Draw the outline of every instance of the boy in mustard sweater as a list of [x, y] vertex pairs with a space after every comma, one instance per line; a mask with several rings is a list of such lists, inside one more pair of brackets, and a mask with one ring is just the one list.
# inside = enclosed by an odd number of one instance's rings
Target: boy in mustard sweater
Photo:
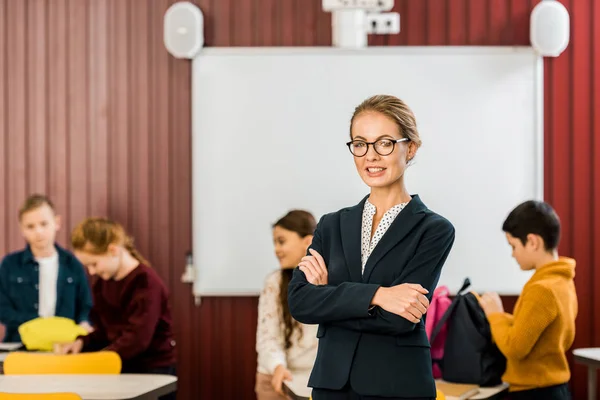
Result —
[[501, 300], [497, 293], [486, 293], [481, 298], [481, 305], [489, 321], [493, 338], [500, 350], [507, 359], [507, 367], [502, 379], [509, 384], [510, 399], [545, 400], [567, 400], [571, 398], [568, 386], [570, 372], [565, 353], [573, 344], [575, 333], [575, 321], [578, 306], [574, 282], [575, 260], [559, 256], [557, 251], [560, 235], [560, 221], [552, 207], [542, 201], [528, 201], [514, 208], [503, 224], [503, 230], [512, 249], [512, 254], [523, 271], [535, 270], [534, 274], [525, 285], [515, 307], [513, 315], [504, 312]]

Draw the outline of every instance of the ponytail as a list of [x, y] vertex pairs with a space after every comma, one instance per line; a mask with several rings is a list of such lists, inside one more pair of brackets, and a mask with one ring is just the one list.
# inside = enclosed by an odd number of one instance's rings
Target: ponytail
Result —
[[134, 245], [133, 243], [133, 239], [130, 237], [128, 235], [124, 244], [124, 248], [137, 260], [142, 264], [148, 266], [150, 266], [150, 264], [141, 254]]

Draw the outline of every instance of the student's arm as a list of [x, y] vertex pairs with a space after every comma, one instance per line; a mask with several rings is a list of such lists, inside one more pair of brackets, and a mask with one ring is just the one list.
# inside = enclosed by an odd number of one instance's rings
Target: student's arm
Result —
[[90, 286], [82, 264], [74, 258], [73, 261], [78, 272], [78, 277], [79, 287], [77, 288], [76, 305], [76, 323], [90, 322], [89, 314], [93, 304]]
[[551, 289], [538, 285], [533, 285], [523, 291], [519, 313], [513, 316], [503, 313], [495, 313], [488, 315], [493, 338], [501, 352], [508, 358], [520, 360], [528, 356], [533, 347], [546, 328], [552, 323], [557, 316], [558, 312], [556, 301]]
[[259, 298], [258, 309], [258, 320], [257, 329], [256, 348], [259, 364], [264, 365], [270, 374], [274, 373], [276, 366], [281, 365], [287, 369], [286, 354], [284, 347], [284, 335], [281, 329], [280, 319], [279, 294], [279, 274], [272, 274], [267, 279]]
[[89, 315], [90, 321], [93, 325], [94, 330], [87, 335], [79, 337], [83, 343], [82, 347], [82, 351], [88, 352], [101, 350], [107, 347], [109, 344], [107, 337], [106, 330], [100, 318], [96, 315], [96, 311], [93, 307]]
[[0, 322], [7, 326], [13, 327], [17, 327], [31, 319], [29, 316], [19, 312], [13, 302], [8, 295], [9, 291], [9, 275], [8, 266], [5, 258], [0, 265]]
[[[424, 234], [415, 254], [406, 267], [407, 273], [398, 278], [392, 285], [393, 286], [405, 283], [418, 283], [430, 292], [427, 297], [430, 301], [439, 279], [443, 265], [448, 256], [453, 244], [455, 236], [455, 229], [446, 219], [440, 218], [433, 222]], [[378, 306], [373, 310], [372, 317], [368, 318], [352, 319], [332, 322], [328, 325], [337, 326], [357, 331], [393, 335], [401, 334], [413, 331], [418, 324], [410, 321], [400, 316], [387, 311]]]
[[125, 306], [124, 313], [127, 317], [127, 326], [124, 327], [119, 337], [108, 345], [106, 350], [117, 352], [122, 360], [129, 360], [146, 350], [149, 346], [154, 335], [156, 327], [161, 316], [162, 302], [160, 288], [149, 283], [145, 277], [140, 277], [135, 294], [129, 303]]

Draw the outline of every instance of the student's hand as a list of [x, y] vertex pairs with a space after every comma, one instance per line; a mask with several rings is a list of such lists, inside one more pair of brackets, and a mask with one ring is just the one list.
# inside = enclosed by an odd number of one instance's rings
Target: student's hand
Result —
[[486, 315], [486, 316], [491, 314], [498, 313], [503, 313], [504, 311], [502, 301], [500, 297], [497, 293], [493, 292], [488, 292], [483, 295], [479, 300], [480, 304]]
[[283, 380], [292, 381], [292, 375], [290, 371], [280, 364], [275, 369], [271, 383], [275, 391], [283, 396]]
[[77, 339], [76, 341], [71, 343], [67, 343], [55, 346], [54, 350], [55, 354], [76, 354], [81, 352], [83, 347], [83, 342], [81, 339]]
[[420, 322], [422, 315], [425, 314], [429, 306], [429, 301], [425, 295], [429, 292], [419, 284], [404, 283], [399, 285], [387, 288], [385, 287], [380, 287], [375, 294], [370, 304], [378, 306], [389, 312], [400, 316], [411, 322], [416, 323]]
[[308, 282], [314, 285], [327, 285], [328, 281], [328, 273], [326, 265], [324, 260], [322, 256], [316, 251], [312, 249], [308, 249], [312, 256], [304, 256], [299, 264], [300, 269], [305, 275]]
[[93, 332], [94, 330], [94, 328], [86, 321], [82, 321], [84, 322], [79, 323], [79, 326], [86, 330], [88, 334]]

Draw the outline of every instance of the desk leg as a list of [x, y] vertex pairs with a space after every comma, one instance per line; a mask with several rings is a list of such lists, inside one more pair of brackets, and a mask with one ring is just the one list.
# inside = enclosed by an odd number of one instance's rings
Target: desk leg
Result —
[[588, 366], [588, 400], [595, 400], [597, 399], [596, 395], [597, 387], [597, 371], [596, 367], [592, 366]]

